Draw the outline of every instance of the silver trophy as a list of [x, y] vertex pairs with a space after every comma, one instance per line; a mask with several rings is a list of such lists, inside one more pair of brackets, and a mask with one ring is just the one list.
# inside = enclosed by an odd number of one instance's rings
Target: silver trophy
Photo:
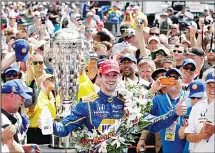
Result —
[[[82, 35], [75, 29], [69, 28], [65, 28], [67, 29], [62, 29], [56, 32], [53, 38], [46, 43], [44, 47], [45, 52], [44, 61], [45, 64], [48, 68], [53, 69], [53, 74], [56, 79], [56, 92], [60, 95], [61, 101], [61, 106], [57, 110], [57, 121], [62, 120], [67, 115], [71, 114], [72, 109], [77, 103], [78, 92], [79, 84], [79, 71], [85, 67], [89, 62], [90, 58], [89, 53], [90, 49], [90, 45], [87, 41], [83, 39]], [[70, 135], [66, 137], [62, 138], [52, 135], [52, 141], [50, 146], [54, 148], [71, 149], [72, 147], [70, 142], [72, 141]]]

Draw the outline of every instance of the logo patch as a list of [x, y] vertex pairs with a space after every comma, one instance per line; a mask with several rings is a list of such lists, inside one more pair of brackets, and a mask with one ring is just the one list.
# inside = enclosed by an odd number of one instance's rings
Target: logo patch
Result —
[[197, 84], [193, 84], [192, 87], [193, 90], [196, 90], [198, 88]]
[[23, 54], [27, 52], [26, 48], [23, 48], [21, 51]]
[[16, 92], [16, 88], [15, 87], [11, 87], [12, 92]]

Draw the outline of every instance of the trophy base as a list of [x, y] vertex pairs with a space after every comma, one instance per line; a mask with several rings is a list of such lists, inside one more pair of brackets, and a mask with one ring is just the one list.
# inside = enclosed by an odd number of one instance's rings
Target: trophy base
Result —
[[74, 153], [76, 151], [77, 153], [77, 149], [72, 147], [68, 147], [68, 148], [57, 146], [53, 146], [50, 144], [49, 143], [48, 147], [54, 149], [63, 149], [61, 150], [65, 149], [72, 150]]
[[72, 150], [70, 149], [74, 150], [78, 150], [72, 146], [71, 145], [71, 139], [70, 135], [66, 137], [58, 137], [54, 135], [52, 135], [51, 143], [49, 144], [49, 148], [58, 149], [65, 149]]

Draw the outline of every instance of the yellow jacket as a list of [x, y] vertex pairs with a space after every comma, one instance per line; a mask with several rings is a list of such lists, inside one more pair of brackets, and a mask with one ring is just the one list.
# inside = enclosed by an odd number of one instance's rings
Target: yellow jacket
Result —
[[[48, 106], [48, 108], [51, 114], [53, 119], [57, 118], [56, 117], [56, 109], [55, 99], [54, 95], [53, 95], [51, 91], [50, 94], [50, 100], [48, 97], [42, 89], [41, 89], [39, 94], [38, 97], [37, 104], [33, 106], [32, 106], [29, 108], [27, 108], [27, 116], [29, 117], [30, 123], [30, 127], [33, 128], [37, 128], [39, 127], [38, 122], [39, 117], [42, 111], [42, 109], [44, 106]], [[56, 98], [57, 99], [59, 100], [59, 98]], [[56, 102], [56, 103], [60, 103], [58, 102]]]
[[96, 92], [92, 82], [89, 78], [84, 72], [80, 77], [79, 80], [79, 88], [78, 97], [78, 101], [79, 101], [81, 97], [87, 96], [93, 93], [97, 93]]

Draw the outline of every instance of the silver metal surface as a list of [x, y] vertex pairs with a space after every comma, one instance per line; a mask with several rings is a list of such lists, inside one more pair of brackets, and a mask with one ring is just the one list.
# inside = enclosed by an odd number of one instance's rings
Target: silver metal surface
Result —
[[[67, 115], [71, 114], [72, 109], [77, 102], [77, 94], [79, 86], [79, 77], [80, 69], [82, 69], [88, 65], [90, 59], [89, 52], [91, 50], [90, 45], [87, 41], [83, 39], [82, 34], [75, 29], [69, 28], [59, 30], [55, 33], [53, 38], [49, 42], [45, 44], [44, 49], [45, 53], [44, 62], [47, 67], [53, 69], [54, 74], [56, 81], [57, 92], [60, 96], [61, 100], [61, 106], [58, 110], [57, 115], [57, 120], [59, 121], [66, 117]], [[50, 144], [51, 147], [56, 148], [72, 148], [70, 141], [72, 141], [70, 135], [64, 138], [60, 138], [53, 135], [52, 137], [52, 141]]]

